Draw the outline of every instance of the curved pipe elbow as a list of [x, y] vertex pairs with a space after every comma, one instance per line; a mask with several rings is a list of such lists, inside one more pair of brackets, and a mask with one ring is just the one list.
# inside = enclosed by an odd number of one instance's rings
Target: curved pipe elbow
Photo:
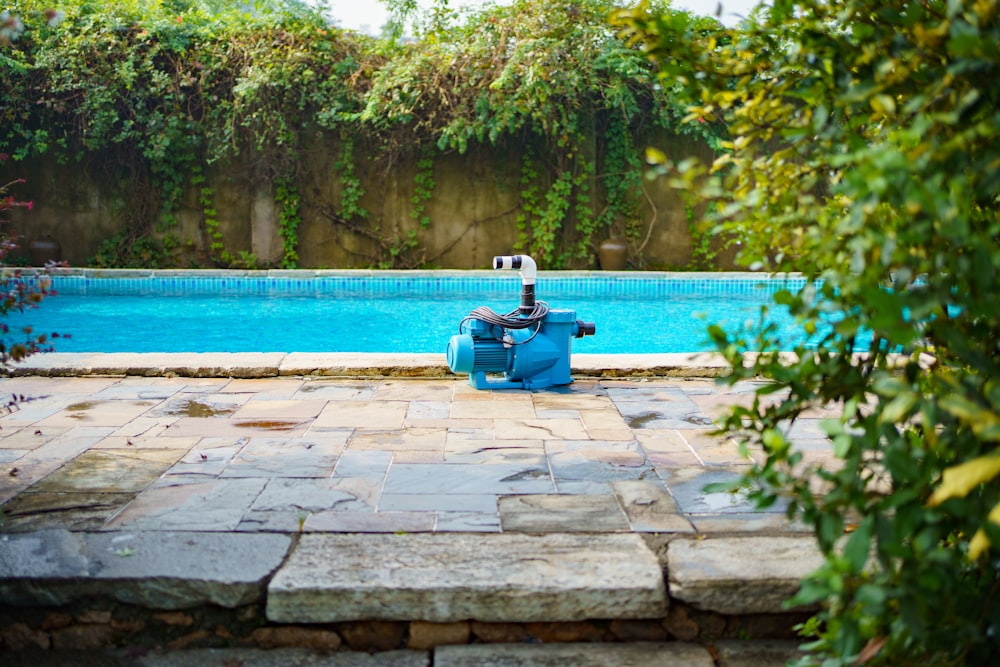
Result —
[[515, 255], [513, 256], [498, 256], [494, 257], [493, 264], [494, 269], [516, 269], [520, 270], [523, 285], [534, 285], [536, 281], [537, 267], [535, 262], [529, 255]]
[[535, 261], [530, 256], [524, 255], [519, 255], [521, 262], [521, 269], [522, 283], [526, 285], [534, 285], [536, 281], [537, 267]]

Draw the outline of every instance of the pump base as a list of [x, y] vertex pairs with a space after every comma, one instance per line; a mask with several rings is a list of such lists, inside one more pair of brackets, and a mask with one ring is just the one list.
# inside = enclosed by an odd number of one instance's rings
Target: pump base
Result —
[[553, 386], [563, 386], [573, 383], [572, 379], [557, 382], [548, 377], [537, 376], [521, 379], [509, 379], [506, 373], [502, 378], [488, 378], [485, 371], [470, 373], [468, 382], [473, 388], [481, 390], [486, 389], [512, 389], [535, 390], [542, 389]]

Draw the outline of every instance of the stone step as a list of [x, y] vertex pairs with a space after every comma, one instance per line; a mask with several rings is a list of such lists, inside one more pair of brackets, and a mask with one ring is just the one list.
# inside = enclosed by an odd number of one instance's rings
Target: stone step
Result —
[[682, 665], [686, 667], [715, 667], [715, 662], [707, 647], [679, 642], [664, 643], [608, 644], [555, 644], [545, 645], [531, 644], [447, 646], [436, 649], [434, 653], [434, 667], [542, 667], [564, 665], [576, 667], [606, 667], [612, 665], [628, 665], [634, 667], [665, 667], [671, 665]]
[[785, 609], [784, 603], [798, 591], [801, 579], [822, 566], [823, 558], [812, 536], [758, 535], [708, 539], [679, 539], [671, 542], [666, 555], [670, 598], [688, 603], [693, 607], [725, 615], [778, 613]]
[[263, 598], [268, 578], [284, 560], [292, 544], [291, 536], [280, 534], [212, 533], [172, 531], [76, 533], [63, 529], [47, 529], [28, 533], [0, 534], [0, 602], [18, 606], [59, 606], [87, 597], [104, 598], [155, 609], [182, 609], [204, 604], [213, 604], [230, 608], [257, 602]]
[[580, 620], [661, 618], [666, 614], [667, 598], [662, 566], [638, 534], [502, 534], [304, 535], [288, 560], [272, 579], [267, 591], [267, 614], [269, 621], [281, 623], [317, 623], [361, 620], [454, 622], [472, 619], [488, 622], [570, 621]]
[[695, 609], [725, 615], [785, 613], [784, 602], [797, 590], [800, 580], [823, 562], [811, 535], [740, 536], [705, 538], [677, 537], [666, 543], [659, 559], [638, 533], [469, 534], [465, 533], [369, 534], [303, 534], [296, 541], [284, 534], [161, 531], [76, 533], [61, 529], [0, 535], [0, 600], [14, 606], [59, 606], [87, 597], [104, 598], [154, 609], [182, 609], [210, 603], [228, 608], [264, 603], [271, 623], [321, 623], [363, 621], [399, 621], [566, 622], [593, 619], [663, 619], [670, 599]]

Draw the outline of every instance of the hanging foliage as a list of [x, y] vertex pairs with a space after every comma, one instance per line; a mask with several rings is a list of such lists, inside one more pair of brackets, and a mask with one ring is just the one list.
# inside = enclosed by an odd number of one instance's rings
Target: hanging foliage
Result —
[[[178, 212], [188, 192], [214, 186], [190, 181], [214, 164], [233, 166], [252, 187], [269, 187], [283, 213], [284, 265], [295, 264], [295, 212], [288, 205], [325, 207], [349, 229], [396, 229], [392, 221], [371, 220], [355, 194], [373, 188], [357, 182], [357, 169], [342, 159], [361, 143], [388, 170], [400, 160], [426, 161], [450, 152], [466, 153], [471, 143], [503, 151], [509, 145], [531, 146], [536, 177], [523, 187], [523, 251], [534, 253], [551, 269], [588, 259], [610, 230], [635, 242], [642, 182], [636, 137], [651, 126], [665, 127], [717, 141], [723, 128], [712, 124], [685, 123], [672, 86], [663, 86], [641, 50], [627, 43], [607, 21], [621, 5], [613, 0], [522, 0], [461, 14], [437, 2], [414, 39], [373, 38], [337, 28], [318, 10], [296, 1], [248, 4], [234, 0], [166, 0], [105, 3], [77, 0], [65, 3], [65, 17], [58, 29], [37, 22], [6, 50], [0, 64], [0, 82], [8, 98], [0, 111], [0, 149], [22, 160], [47, 153], [65, 161], [103, 164], [129, 177], [122, 233], [99, 254], [103, 263], [132, 257], [131, 246], [160, 247], [148, 264], [169, 265]], [[293, 181], [306, 154], [321, 137], [345, 146], [330, 161], [341, 177], [344, 203], [311, 201], [312, 193]], [[433, 198], [433, 181], [421, 166], [413, 189], [422, 211]], [[201, 262], [209, 266], [241, 255], [233, 248], [209, 248]], [[372, 265], [404, 266], [402, 257], [422, 257], [421, 252], [372, 258]], [[13, 11], [26, 15], [43, 12], [45, 1], [20, 0]], [[403, 232], [411, 250], [433, 221], [420, 214], [416, 236]], [[415, 8], [406, 1], [391, 3], [400, 26]], [[213, 216], [204, 216], [205, 236], [223, 244]], [[546, 202], [543, 210], [531, 204], [532, 192]], [[388, 230], [379, 247], [398, 247], [389, 241]]]

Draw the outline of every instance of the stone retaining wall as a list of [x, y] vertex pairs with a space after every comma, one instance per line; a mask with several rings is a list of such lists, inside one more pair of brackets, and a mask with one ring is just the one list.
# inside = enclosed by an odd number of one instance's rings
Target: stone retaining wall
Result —
[[569, 622], [491, 623], [472, 621], [446, 623], [367, 621], [321, 624], [276, 624], [265, 621], [263, 605], [257, 604], [231, 609], [209, 606], [183, 610], [156, 610], [109, 601], [92, 600], [56, 608], [0, 606], [0, 651], [81, 651], [131, 647], [146, 650], [178, 650], [192, 648], [246, 646], [267, 649], [301, 647], [324, 651], [345, 650], [375, 652], [406, 648], [424, 650], [446, 645], [467, 644], [618, 642], [656, 642], [677, 641], [707, 643], [729, 639], [795, 639], [795, 625], [804, 621], [808, 613], [779, 613], [723, 615], [674, 602], [666, 618], [641, 620], [619, 619]]

